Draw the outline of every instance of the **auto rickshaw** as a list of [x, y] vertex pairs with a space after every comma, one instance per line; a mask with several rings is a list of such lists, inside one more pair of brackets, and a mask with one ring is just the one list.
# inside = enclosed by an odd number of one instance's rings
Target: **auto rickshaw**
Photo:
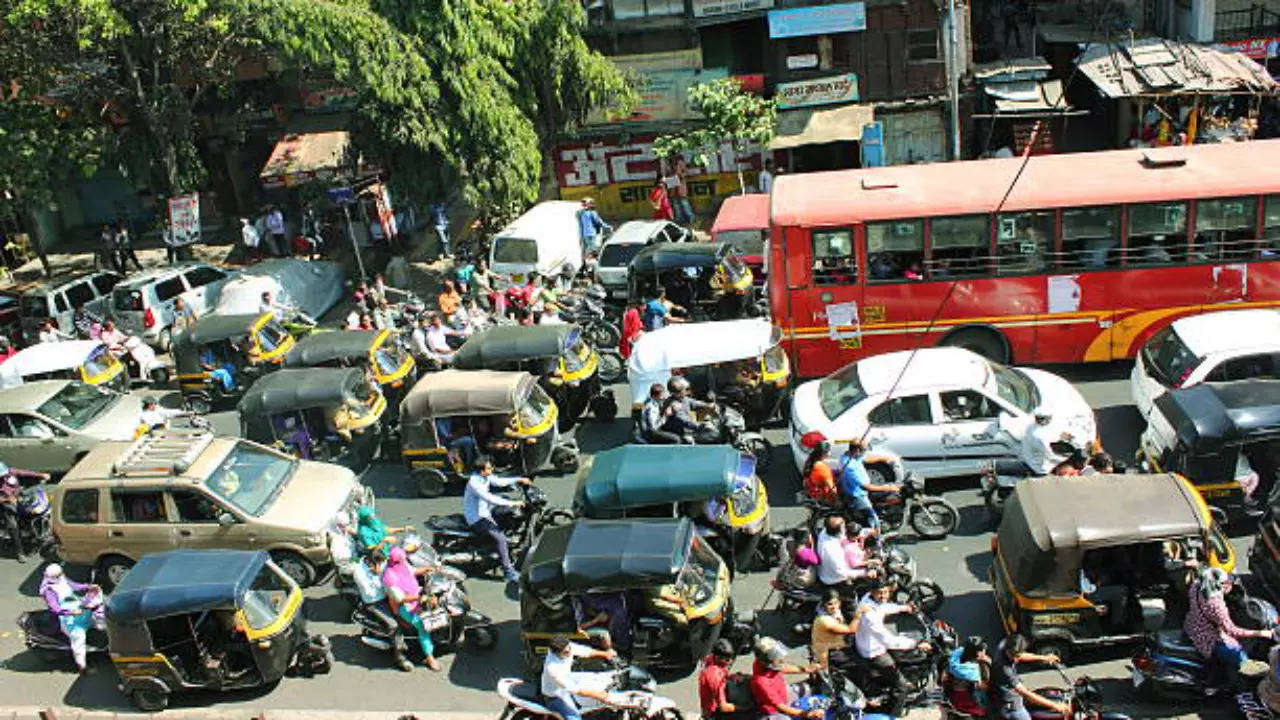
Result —
[[728, 625], [735, 625], [728, 568], [687, 518], [634, 520], [578, 520], [574, 524], [550, 527], [543, 531], [526, 557], [520, 576], [521, 634], [526, 670], [536, 677], [551, 637], [563, 634], [583, 642], [590, 636], [579, 631], [574, 604], [592, 601], [588, 594], [608, 594], [625, 602], [627, 638], [612, 637], [614, 647], [629, 650], [634, 666], [654, 668], [690, 668], [706, 655]]
[[1260, 583], [1266, 595], [1273, 603], [1280, 602], [1280, 502], [1273, 502], [1261, 521], [1248, 555], [1248, 565], [1252, 577]]
[[627, 368], [633, 416], [647, 400], [652, 383], [666, 384], [673, 374], [680, 374], [689, 380], [695, 395], [704, 397], [713, 391], [717, 398], [741, 412], [749, 428], [756, 429], [787, 410], [790, 391], [790, 367], [786, 354], [780, 345], [781, 331], [764, 319], [743, 319], [727, 321], [671, 325], [642, 335], [634, 345]]
[[109, 651], [124, 693], [140, 710], [151, 712], [165, 709], [173, 693], [188, 690], [236, 690], [274, 684], [287, 673], [312, 674], [329, 672], [333, 659], [325, 636], [307, 636], [301, 608], [302, 595], [298, 585], [273, 563], [266, 551], [177, 550], [142, 556], [106, 601], [106, 616]]
[[389, 330], [362, 331], [354, 330], [340, 330], [314, 333], [300, 339], [285, 358], [284, 365], [290, 368], [326, 367], [360, 367], [368, 369], [391, 407], [397, 407], [418, 376], [414, 358], [397, 340], [395, 335]]
[[0, 365], [0, 389], [38, 380], [59, 379], [75, 380], [123, 393], [129, 391], [130, 375], [124, 363], [111, 353], [105, 344], [97, 340], [71, 340], [58, 342], [38, 343], [21, 350]]
[[568, 431], [589, 408], [599, 420], [612, 419], [618, 410], [612, 392], [602, 388], [598, 373], [599, 355], [587, 342], [579, 325], [564, 324], [528, 326], [511, 325], [494, 327], [475, 334], [466, 340], [454, 356], [453, 365], [456, 369], [470, 370], [479, 369], [529, 372], [537, 377], [540, 384], [559, 408], [559, 430]]
[[522, 372], [450, 369], [422, 376], [406, 396], [400, 405], [401, 453], [411, 478], [423, 497], [436, 497], [453, 484], [464, 482], [475, 458], [482, 454], [488, 455], [500, 471], [529, 476], [551, 464], [560, 472], [572, 472], [578, 467], [578, 450], [573, 440], [561, 441], [557, 428], [558, 408], [532, 375]]
[[1213, 521], [1209, 508], [1190, 483], [1174, 473], [1158, 474], [1124, 474], [1037, 478], [1018, 484], [1005, 505], [1001, 524], [992, 542], [994, 559], [989, 575], [997, 610], [1006, 631], [1026, 634], [1036, 652], [1067, 658], [1073, 649], [1140, 641], [1146, 633], [1181, 626], [1192, 576], [1187, 561], [1231, 571], [1236, 563], [1232, 546]]
[[1189, 480], [1211, 506], [1217, 521], [1225, 527], [1260, 517], [1265, 510], [1268, 498], [1260, 497], [1254, 502], [1250, 495], [1261, 477], [1275, 477], [1280, 471], [1280, 380], [1244, 380], [1226, 383], [1205, 383], [1167, 392], [1156, 398], [1137, 455], [1139, 466], [1153, 472], [1175, 472]]
[[597, 453], [590, 471], [579, 480], [573, 503], [575, 513], [583, 517], [601, 519], [626, 518], [671, 518], [688, 517], [708, 532], [704, 536], [716, 552], [728, 562], [731, 571], [748, 568], [762, 537], [769, 529], [769, 502], [766, 488], [756, 473], [756, 457], [728, 445], [632, 445]]
[[295, 368], [281, 370], [259, 378], [244, 394], [237, 406], [242, 437], [279, 449], [302, 459], [335, 463], [358, 471], [368, 466], [377, 455], [382, 431], [382, 418], [387, 407], [387, 401], [376, 384], [371, 384], [365, 370], [358, 368]]
[[233, 407], [245, 390], [261, 375], [282, 367], [284, 358], [297, 342], [271, 313], [233, 315], [207, 315], [173, 338], [172, 351], [184, 404], [192, 411], [201, 414]]
[[655, 243], [645, 248], [631, 260], [628, 270], [628, 292], [630, 302], [654, 298], [659, 287], [666, 288], [668, 300], [683, 307], [697, 320], [727, 320], [759, 315], [760, 310], [753, 284], [752, 273], [729, 243]]

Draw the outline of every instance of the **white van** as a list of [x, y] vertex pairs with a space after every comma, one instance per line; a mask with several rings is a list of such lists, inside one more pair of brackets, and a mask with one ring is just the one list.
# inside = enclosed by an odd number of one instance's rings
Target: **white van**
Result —
[[576, 275], [583, 263], [577, 214], [581, 204], [570, 201], [548, 201], [537, 204], [507, 226], [495, 236], [491, 247], [490, 267], [494, 272], [510, 276], [516, 284], [525, 282], [530, 274], [535, 272], [544, 277], [557, 278], [567, 274]]

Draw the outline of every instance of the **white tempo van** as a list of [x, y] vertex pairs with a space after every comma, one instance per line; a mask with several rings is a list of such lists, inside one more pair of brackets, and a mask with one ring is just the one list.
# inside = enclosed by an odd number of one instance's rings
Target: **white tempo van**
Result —
[[494, 272], [509, 276], [517, 284], [525, 282], [530, 274], [535, 272], [546, 278], [558, 278], [566, 274], [576, 275], [583, 263], [577, 214], [581, 203], [570, 201], [547, 201], [535, 205], [499, 232], [493, 240], [489, 266]]

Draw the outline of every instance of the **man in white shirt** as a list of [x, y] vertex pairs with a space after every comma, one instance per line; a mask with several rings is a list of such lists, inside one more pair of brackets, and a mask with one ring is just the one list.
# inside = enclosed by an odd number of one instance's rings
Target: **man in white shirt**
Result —
[[143, 399], [139, 424], [146, 426], [148, 432], [166, 427], [172, 418], [186, 416], [191, 413], [181, 410], [164, 408], [160, 406], [154, 397], [148, 396]]
[[885, 620], [889, 616], [906, 612], [915, 612], [914, 605], [889, 602], [893, 585], [886, 581], [881, 581], [859, 602], [852, 625], [856, 626], [855, 645], [859, 655], [869, 662], [891, 688], [889, 713], [891, 717], [901, 717], [904, 713], [908, 684], [898, 669], [890, 651], [910, 650], [916, 648], [928, 653], [930, 647], [927, 642], [917, 643], [914, 639], [894, 632], [887, 627]]
[[425, 341], [428, 356], [443, 363], [448, 363], [452, 362], [455, 352], [453, 348], [447, 343], [447, 337], [451, 335], [459, 335], [456, 331], [444, 325], [441, 317], [437, 314], [432, 314], [430, 324], [425, 331]]
[[819, 557], [818, 576], [821, 583], [828, 586], [835, 586], [843, 584], [859, 575], [857, 571], [849, 565], [844, 546], [844, 519], [839, 516], [830, 516], [825, 519], [823, 530], [818, 534], [816, 548]]
[[518, 574], [511, 561], [507, 539], [493, 517], [494, 507], [521, 507], [523, 502], [511, 500], [496, 494], [492, 490], [508, 488], [516, 484], [531, 486], [533, 481], [524, 477], [502, 477], [493, 475], [493, 464], [489, 459], [481, 457], [478, 461], [464, 491], [464, 518], [472, 533], [481, 539], [488, 538], [496, 544], [500, 562], [507, 582], [518, 581]]
[[57, 329], [53, 320], [46, 320], [41, 326], [38, 335], [38, 343], [45, 343], [58, 342], [64, 340], [69, 340], [73, 338]]
[[246, 249], [246, 256], [251, 259], [259, 257], [259, 250], [260, 238], [258, 233], [249, 219], [241, 217], [241, 226], [242, 242]]
[[540, 690], [547, 708], [557, 713], [565, 720], [582, 720], [575, 696], [589, 697], [603, 703], [608, 701], [607, 695], [604, 691], [591, 688], [581, 687], [572, 669], [574, 658], [580, 657], [588, 658], [611, 659], [617, 655], [615, 650], [598, 651], [569, 641], [567, 637], [559, 635], [550, 639], [540, 680]]
[[1035, 424], [1029, 427], [1023, 437], [1021, 445], [1021, 459], [1034, 475], [1047, 475], [1052, 473], [1054, 469], [1067, 459], [1053, 450], [1052, 443], [1067, 437], [1065, 433], [1051, 437], [1049, 427], [1052, 417], [1047, 410], [1037, 409], [1034, 414]]

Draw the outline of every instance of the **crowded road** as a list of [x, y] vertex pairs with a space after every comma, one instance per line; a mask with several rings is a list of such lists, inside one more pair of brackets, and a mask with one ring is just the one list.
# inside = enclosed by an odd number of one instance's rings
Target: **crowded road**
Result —
[[[489, 651], [467, 649], [441, 658], [445, 671], [439, 676], [421, 667], [408, 674], [393, 668], [386, 655], [361, 645], [346, 603], [326, 583], [308, 590], [305, 611], [312, 631], [329, 634], [337, 661], [332, 674], [319, 681], [287, 678], [276, 688], [238, 694], [185, 694], [174, 698], [174, 707], [221, 706], [260, 709], [325, 708], [335, 710], [431, 711], [446, 710], [499, 713], [503, 704], [493, 691], [497, 678], [521, 674], [517, 603], [505, 597], [502, 584], [493, 577], [468, 580], [472, 603], [496, 619], [499, 644]], [[76, 677], [69, 659], [55, 670], [24, 648], [12, 619], [23, 609], [37, 607], [38, 563], [21, 565], [6, 557], [0, 561], [0, 603], [10, 611], [0, 632], [0, 687], [8, 690], [6, 699], [26, 705], [60, 705], [125, 711], [132, 708], [116, 688], [116, 675], [105, 658], [94, 657], [90, 673]], [[930, 485], [930, 492], [944, 495], [962, 511], [959, 532], [943, 541], [917, 542], [908, 534], [902, 546], [917, 559], [921, 575], [939, 582], [948, 597], [939, 615], [956, 627], [961, 636], [979, 634], [994, 640], [1001, 633], [986, 580], [991, 557], [987, 524], [975, 478]], [[1131, 459], [1143, 423], [1129, 401], [1129, 362], [1110, 365], [1050, 368], [1072, 380], [1096, 411], [1105, 448], [1124, 461]], [[1198, 708], [1136, 705], [1126, 666], [1126, 650], [1081, 655], [1069, 672], [1098, 679], [1110, 708], [1141, 717], [1222, 716], [1226, 706], [1208, 705]], [[427, 500], [416, 497], [400, 464], [381, 461], [365, 473], [365, 482], [376, 490], [380, 512], [389, 525], [419, 524], [430, 515], [460, 511], [459, 496]], [[793, 498], [800, 484], [785, 447], [785, 431], [775, 427], [765, 433], [777, 447], [768, 486], [775, 528], [789, 527], [804, 517]], [[576, 431], [586, 469], [593, 453], [627, 442], [631, 422], [621, 418], [610, 423], [586, 422]], [[768, 598], [770, 573], [758, 572], [738, 577], [732, 590], [739, 611], [759, 609]], [[686, 709], [697, 709], [695, 676], [668, 679], [660, 690]], [[555, 505], [568, 506], [575, 483], [574, 476], [548, 475], [537, 479]], [[765, 630], [794, 648], [808, 640], [794, 637], [772, 612], [772, 600], [760, 617]], [[219, 432], [235, 432], [234, 418], [225, 413], [212, 418]], [[1055, 683], [1055, 675], [1027, 674], [1033, 685]], [[1233, 538], [1242, 563], [1249, 536]], [[735, 670], [750, 671], [749, 657], [736, 662]], [[625, 387], [615, 387], [618, 398], [625, 398]]]

